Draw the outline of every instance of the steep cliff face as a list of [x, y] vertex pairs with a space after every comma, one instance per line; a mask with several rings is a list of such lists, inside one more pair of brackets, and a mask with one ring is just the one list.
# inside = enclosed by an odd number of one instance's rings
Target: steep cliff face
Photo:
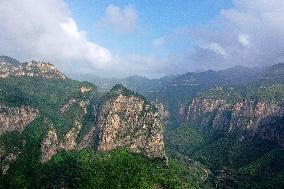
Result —
[[267, 138], [276, 141], [284, 148], [284, 106], [282, 105], [281, 105], [279, 110], [274, 112], [268, 116], [262, 119], [258, 122], [257, 134], [262, 137], [265, 138]]
[[41, 144], [41, 162], [45, 162], [49, 160], [55, 155], [57, 154], [59, 149], [58, 150], [59, 142], [58, 137], [55, 130], [52, 127], [48, 132], [45, 138], [44, 139]]
[[248, 134], [253, 135], [259, 135], [278, 142], [282, 144], [284, 140], [279, 140], [284, 128], [283, 122], [275, 122], [274, 130], [272, 127], [268, 126], [273, 123], [271, 121], [273, 117], [278, 117], [279, 119], [283, 119], [283, 107], [275, 102], [258, 100], [254, 99], [246, 99], [233, 103], [227, 101], [222, 99], [217, 99], [195, 98], [187, 110], [186, 120], [194, 125], [200, 126], [201, 128], [220, 132], [225, 133], [231, 133], [235, 131], [243, 131]]
[[[6, 134], [8, 134], [14, 131], [19, 132], [17, 133], [22, 133], [27, 126], [39, 116], [39, 112], [37, 109], [33, 108], [27, 106], [15, 107], [0, 106], [0, 137]], [[2, 140], [0, 140], [0, 171], [3, 175], [7, 174], [11, 164], [16, 161], [16, 160], [18, 156], [21, 152], [19, 148], [17, 147], [9, 147], [7, 148], [11, 150], [6, 150], [6, 146], [4, 144]], [[15, 142], [17, 141], [13, 141], [11, 142]]]
[[1, 174], [6, 175], [9, 169], [11, 164], [16, 161], [16, 160], [18, 156], [21, 152], [17, 148], [13, 150], [15, 151], [7, 154], [8, 155], [3, 155], [3, 158], [2, 156], [1, 149], [0, 152], [0, 160], [1, 158], [0, 167], [0, 171], [1, 169], [0, 173], [3, 173]]
[[60, 139], [57, 134], [55, 129], [51, 127], [47, 133], [47, 134], [41, 144], [41, 162], [46, 162], [49, 160], [60, 151], [62, 150], [69, 151], [78, 149], [76, 140], [80, 131], [82, 124], [77, 121], [76, 120], [74, 127], [70, 129], [64, 137], [63, 139]]
[[[71, 122], [72, 126], [63, 136], [58, 136], [59, 131], [56, 130], [53, 125], [49, 120], [45, 119], [45, 124], [47, 124], [49, 128], [48, 131], [41, 144], [41, 162], [46, 162], [49, 160], [60, 151], [64, 150], [67, 151], [82, 149], [79, 145], [77, 141], [79, 133], [80, 133], [82, 126], [82, 121], [83, 117], [87, 112], [87, 106], [89, 105], [89, 101], [88, 100], [84, 100], [76, 99], [72, 97], [63, 105], [59, 108], [59, 111], [62, 116], [69, 116], [68, 112], [74, 105], [76, 109], [80, 109], [82, 110], [77, 112], [84, 112], [82, 113], [77, 113], [76, 117], [73, 123], [72, 124]], [[85, 145], [85, 147], [90, 147], [87, 145]], [[73, 118], [68, 118], [71, 119]]]
[[24, 106], [20, 107], [12, 107], [0, 106], [0, 135], [1, 135], [7, 132], [17, 131], [22, 132], [28, 124], [32, 122], [39, 114], [39, 112], [37, 109], [29, 107]]
[[44, 62], [38, 62], [34, 61], [20, 64], [20, 63], [17, 64], [2, 60], [0, 60], [0, 78], [5, 78], [10, 76], [14, 76], [18, 77], [23, 76], [34, 77], [53, 78], [64, 79], [67, 77], [66, 76], [57, 70], [52, 64]]
[[[17, 135], [17, 145], [10, 141], [8, 146], [3, 146], [7, 144], [1, 143], [0, 148], [5, 151], [6, 162], [12, 162], [19, 155], [15, 150], [10, 159], [9, 152], [4, 150], [8, 148], [19, 147], [19, 154], [27, 150], [24, 141], [28, 141], [26, 137], [36, 136], [31, 141], [36, 143], [40, 142], [40, 162], [46, 162], [56, 154], [61, 151], [66, 151], [79, 150], [85, 148], [94, 148], [100, 151], [109, 151], [121, 147], [130, 149], [132, 152], [141, 153], [151, 158], [159, 158], [165, 160], [166, 158], [163, 139], [163, 128], [161, 120], [167, 116], [165, 108], [160, 104], [156, 104], [156, 108], [145, 100], [144, 97], [132, 92], [120, 85], [116, 86], [108, 93], [98, 93], [95, 86], [87, 82], [79, 82], [68, 79], [51, 64], [42, 62], [35, 62], [21, 63], [8, 57], [0, 58], [0, 92], [1, 96], [0, 100], [5, 104], [14, 104], [21, 107], [8, 107], [0, 106], [0, 140], [4, 141], [5, 133]], [[8, 169], [4, 164], [0, 166], [5, 168], [6, 173]], [[28, 105], [35, 107], [31, 109]]]
[[98, 125], [100, 130], [98, 150], [103, 151], [107, 151], [115, 149], [119, 147], [125, 147], [129, 148], [132, 152], [142, 153], [147, 156], [153, 158], [158, 158], [165, 159], [165, 153], [163, 139], [163, 130], [161, 121], [160, 121], [158, 113], [152, 110], [150, 105], [145, 104], [145, 101], [139, 97], [119, 95], [115, 98], [107, 102], [103, 105], [101, 110], [99, 114], [99, 118]]
[[[121, 147], [130, 149], [132, 152], [141, 153], [151, 158], [158, 158], [166, 161], [166, 158], [163, 137], [163, 127], [159, 113], [160, 111], [153, 106], [147, 103], [143, 97], [133, 94], [124, 94], [127, 89], [121, 88], [115, 92], [113, 91], [105, 96], [108, 96], [97, 103], [91, 104], [89, 100], [82, 100], [71, 98], [63, 105], [59, 108], [59, 112], [63, 115], [67, 114], [70, 110], [72, 108], [76, 107], [82, 110], [83, 113], [76, 119], [72, 128], [61, 137], [59, 137], [57, 131], [51, 127], [41, 145], [42, 156], [41, 161], [45, 162], [49, 160], [57, 153], [62, 150], [68, 151], [73, 150], [80, 150], [84, 148], [94, 148], [100, 151], [110, 151]], [[93, 121], [92, 126], [83, 136], [82, 133], [86, 126], [83, 120], [85, 115], [91, 115]], [[87, 90], [80, 90], [83, 93]], [[81, 138], [78, 137], [81, 133]], [[88, 108], [90, 106], [93, 108]]]
[[79, 150], [85, 148], [95, 148], [100, 151], [110, 151], [122, 147], [127, 148], [136, 153], [141, 153], [151, 158], [158, 158], [164, 160], [166, 159], [163, 137], [163, 127], [158, 114], [150, 105], [145, 104], [145, 101], [139, 97], [119, 95], [116, 98], [107, 100], [96, 113], [92, 114], [97, 116], [98, 119], [93, 128], [83, 137], [81, 141], [78, 141], [78, 136], [81, 130], [82, 126], [79, 121], [75, 121], [74, 127], [67, 132], [61, 140], [54, 129], [50, 129], [47, 134], [41, 145], [42, 156], [41, 161], [45, 162], [51, 159], [57, 153], [62, 150], [70, 151], [71, 150]]

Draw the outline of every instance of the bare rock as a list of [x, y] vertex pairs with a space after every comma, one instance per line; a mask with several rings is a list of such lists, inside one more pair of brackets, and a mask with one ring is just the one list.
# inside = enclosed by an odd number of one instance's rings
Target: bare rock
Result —
[[158, 113], [150, 109], [150, 105], [145, 104], [145, 102], [142, 98], [134, 96], [129, 96], [119, 95], [117, 98], [107, 101], [103, 106], [101, 111], [100, 111], [98, 124], [100, 129], [98, 150], [103, 151], [107, 151], [115, 149], [119, 147], [127, 147], [132, 151], [137, 153], [141, 153], [151, 158], [159, 158], [164, 159], [166, 158], [163, 139], [163, 126], [160, 120]]
[[38, 62], [34, 61], [21, 64], [13, 64], [8, 62], [2, 61], [0, 63], [0, 78], [5, 78], [10, 76], [14, 76], [18, 77], [23, 76], [34, 77], [53, 78], [62, 79], [66, 79], [66, 76], [56, 69], [52, 64], [44, 62]]
[[46, 162], [51, 159], [54, 155], [56, 155], [59, 150], [59, 141], [55, 130], [54, 129], [50, 129], [52, 130], [49, 130], [46, 137], [43, 141], [41, 145], [41, 151], [42, 155], [41, 158], [41, 162]]
[[0, 106], [0, 135], [5, 134], [3, 133], [15, 131], [22, 132], [28, 124], [29, 124], [39, 115], [39, 111], [36, 109], [29, 107], [25, 106], [19, 107], [10, 107]]

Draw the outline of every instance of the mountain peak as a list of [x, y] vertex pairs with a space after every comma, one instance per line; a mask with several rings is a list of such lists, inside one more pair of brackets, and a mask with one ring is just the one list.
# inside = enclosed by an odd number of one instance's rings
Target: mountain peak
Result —
[[12, 58], [5, 56], [1, 56], [0, 59], [0, 78], [5, 78], [11, 76], [19, 77], [23, 76], [32, 77], [53, 78], [62, 79], [66, 79], [66, 76], [56, 69], [56, 67], [52, 64], [46, 62], [42, 62], [34, 61], [22, 63]]
[[0, 57], [0, 63], [5, 62], [11, 64], [17, 65], [22, 64], [17, 60], [8, 56], [3, 55], [1, 56]]

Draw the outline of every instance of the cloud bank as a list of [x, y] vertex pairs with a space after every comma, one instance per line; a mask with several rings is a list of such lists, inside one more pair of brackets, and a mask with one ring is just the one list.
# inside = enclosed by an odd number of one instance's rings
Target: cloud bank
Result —
[[85, 32], [80, 30], [75, 22], [70, 16], [68, 8], [65, 3], [61, 0], [0, 0], [0, 29], [1, 33], [0, 38], [0, 45], [1, 53], [16, 57], [23, 60], [32, 59], [47, 60], [53, 63], [58, 67], [66, 71], [79, 70], [83, 71], [90, 69], [104, 69], [110, 66], [113, 59], [112, 53], [107, 49], [95, 43], [88, 40]]
[[[235, 0], [232, 8], [220, 11], [219, 15], [206, 25], [197, 28], [190, 27], [174, 28], [170, 36], [162, 36], [149, 41], [149, 48], [153, 51], [149, 53], [124, 54], [119, 56], [102, 46], [88, 39], [86, 32], [79, 29], [77, 24], [70, 15], [69, 10], [64, 0], [0, 0], [0, 49], [0, 53], [24, 60], [36, 59], [49, 61], [65, 72], [71, 72], [92, 73], [103, 76], [111, 77], [137, 74], [152, 77], [158, 77], [168, 74], [182, 73], [190, 71], [209, 69], [221, 69], [237, 65], [250, 66], [265, 66], [284, 61], [284, 0]], [[104, 17], [100, 20], [100, 24], [106, 29], [110, 29], [125, 34], [136, 31], [138, 26], [138, 13], [133, 6], [120, 7], [110, 4], [106, 9]], [[183, 52], [170, 51], [166, 48], [172, 45], [169, 49], [175, 47], [174, 41], [192, 41]]]
[[102, 19], [99, 23], [100, 26], [106, 28], [110, 28], [115, 31], [125, 34], [135, 31], [137, 28], [138, 16], [136, 11], [134, 7], [130, 5], [126, 6], [123, 8], [121, 8], [112, 4], [110, 4], [106, 9], [104, 18], [102, 18]]
[[191, 28], [183, 29], [177, 32], [180, 35], [186, 36], [197, 41], [197, 45], [188, 51], [184, 57], [184, 61], [182, 65], [191, 69], [219, 69], [229, 67], [236, 65], [251, 66], [264, 66], [282, 62], [284, 61], [284, 0], [248, 0], [235, 0], [233, 8], [221, 11], [219, 16], [211, 22], [207, 26], [198, 28]]

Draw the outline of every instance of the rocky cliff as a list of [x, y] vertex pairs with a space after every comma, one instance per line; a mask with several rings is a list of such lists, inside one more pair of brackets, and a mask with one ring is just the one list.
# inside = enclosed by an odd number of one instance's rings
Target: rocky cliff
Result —
[[19, 77], [21, 76], [36, 77], [51, 78], [66, 79], [65, 75], [58, 71], [52, 64], [44, 62], [39, 62], [33, 61], [24, 63], [20, 63], [10, 62], [4, 59], [2, 61], [0, 58], [0, 78], [5, 78], [11, 76]]
[[[19, 133], [23, 132], [26, 127], [33, 121], [34, 121], [39, 114], [39, 112], [37, 109], [33, 108], [27, 106], [15, 107], [0, 106], [0, 161], [0, 173], [5, 174], [6, 174], [9, 169], [11, 163], [13, 163], [21, 152], [19, 148], [17, 147], [6, 147], [1, 139], [2, 134], [3, 135], [8, 134], [14, 131]], [[9, 149], [11, 150], [5, 150], [7, 149], [5, 148]], [[15, 142], [17, 141], [13, 141], [11, 142]]]
[[[129, 149], [135, 153], [141, 153], [151, 158], [158, 158], [164, 160], [166, 160], [165, 150], [163, 138], [163, 124], [162, 124], [158, 109], [147, 103], [143, 97], [135, 94], [122, 87], [118, 89], [110, 92], [98, 102], [93, 104], [88, 101], [81, 101], [72, 97], [59, 109], [62, 114], [68, 112], [70, 108], [79, 104], [78, 108], [82, 109], [85, 115], [90, 114], [93, 118], [92, 127], [79, 140], [79, 134], [83, 132], [85, 126], [82, 117], [75, 120], [74, 126], [61, 138], [59, 138], [56, 130], [51, 126], [41, 145], [42, 156], [41, 161], [45, 162], [52, 158], [57, 153], [62, 150], [70, 151], [71, 150], [79, 150], [85, 148], [94, 148], [100, 151], [108, 151], [123, 147]], [[130, 94], [125, 94], [125, 92], [130, 92]], [[86, 108], [90, 106], [93, 108]], [[82, 93], [86, 90], [81, 91]]]
[[99, 114], [98, 126], [99, 130], [99, 141], [98, 150], [103, 151], [107, 151], [115, 149], [119, 147], [127, 147], [132, 151], [138, 153], [142, 153], [146, 155], [151, 158], [158, 158], [165, 159], [165, 154], [163, 138], [163, 131], [162, 124], [159, 117], [159, 114], [152, 109], [151, 105], [145, 103], [143, 99], [136, 96], [132, 96], [118, 95], [117, 97], [108, 101], [103, 105]]
[[82, 126], [80, 122], [76, 121], [75, 122], [74, 127], [73, 127], [64, 135], [63, 139], [60, 139], [57, 134], [56, 130], [51, 126], [41, 144], [41, 162], [46, 162], [49, 160], [60, 151], [62, 150], [69, 151], [78, 149], [77, 146], [77, 138], [79, 133]]
[[39, 112], [37, 109], [29, 107], [24, 106], [18, 107], [12, 107], [0, 106], [0, 135], [5, 134], [3, 133], [15, 131], [22, 132], [28, 124], [32, 122], [39, 114]]
[[166, 115], [158, 115], [165, 110], [160, 106], [157, 108], [146, 101], [144, 97], [130, 91], [122, 86], [116, 86], [109, 92], [102, 93], [96, 90], [96, 86], [87, 82], [80, 82], [68, 79], [51, 64], [42, 62], [37, 62], [21, 63], [11, 58], [0, 56], [0, 159], [0, 169], [3, 174], [9, 174], [9, 168], [17, 159], [30, 157], [43, 163], [49, 160], [60, 151], [69, 151], [80, 150], [86, 148], [91, 148], [100, 151], [108, 151], [120, 148], [127, 148], [136, 153], [141, 153], [150, 158], [155, 158], [166, 160], [163, 138], [163, 126], [160, 120]]
[[[229, 102], [223, 99], [203, 98], [199, 97], [195, 98], [187, 109], [186, 114], [186, 119], [190, 124], [198, 126], [205, 130], [223, 133], [232, 133], [236, 131], [240, 131], [253, 136], [258, 135], [277, 142], [281, 145], [283, 145], [284, 141], [282, 137], [284, 129], [283, 118], [284, 117], [283, 110], [283, 106], [275, 102], [271, 101], [258, 100], [253, 98], [245, 99], [235, 102]], [[278, 121], [272, 121], [277, 119]], [[282, 122], [279, 121], [282, 119]]]

